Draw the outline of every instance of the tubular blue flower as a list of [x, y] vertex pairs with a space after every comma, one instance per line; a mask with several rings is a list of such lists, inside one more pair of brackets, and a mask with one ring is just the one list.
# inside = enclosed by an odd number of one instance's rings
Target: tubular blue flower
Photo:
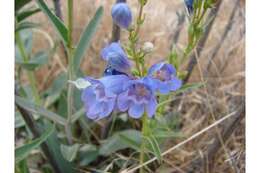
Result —
[[119, 43], [118, 42], [114, 42], [104, 48], [103, 49], [101, 52], [101, 57], [108, 62], [108, 66], [114, 69], [119, 72], [126, 73], [128, 73], [130, 70], [130, 62], [126, 54]]
[[126, 4], [128, 3], [120, 2], [118, 3], [116, 3], [112, 8], [111, 14], [113, 19], [114, 23], [121, 27], [125, 29], [129, 28], [130, 25], [132, 21], [132, 13], [128, 5]]
[[103, 74], [104, 76], [117, 75], [127, 75], [127, 74], [120, 72], [116, 70], [109, 66], [107, 67], [106, 68]]
[[182, 85], [182, 81], [176, 77], [176, 71], [174, 67], [170, 64], [164, 62], [160, 62], [162, 63], [155, 64], [150, 68], [148, 72], [149, 82], [153, 84], [151, 85], [154, 86], [154, 89], [159, 91], [159, 92], [163, 94], [167, 94], [171, 91], [175, 91], [181, 87]]
[[193, 1], [195, 0], [185, 0], [185, 3], [188, 10], [189, 14], [193, 13]]
[[151, 88], [153, 88], [148, 81], [146, 77], [141, 79], [131, 80], [124, 86], [124, 91], [120, 94], [119, 95], [117, 101], [117, 106], [120, 111], [128, 111], [129, 116], [136, 119], [140, 118], [144, 113], [145, 112], [147, 113], [148, 117], [152, 117], [155, 113], [157, 104], [153, 89]]
[[117, 75], [113, 76], [107, 76], [100, 79], [95, 79], [88, 77], [84, 79], [91, 83], [91, 85], [83, 90], [81, 97], [81, 99], [84, 103], [86, 114], [87, 117], [94, 120], [98, 120], [105, 117], [109, 116], [110, 114], [113, 110], [115, 108], [117, 95], [123, 91], [122, 83], [126, 83], [129, 79], [127, 76], [123, 75]]

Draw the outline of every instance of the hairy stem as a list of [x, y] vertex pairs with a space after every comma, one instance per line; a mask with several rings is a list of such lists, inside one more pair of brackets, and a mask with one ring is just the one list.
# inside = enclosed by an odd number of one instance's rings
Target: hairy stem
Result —
[[[67, 1], [68, 9], [68, 50], [68, 80], [73, 80], [73, 46], [72, 41], [73, 23], [73, 0], [69, 0]], [[68, 84], [67, 103], [67, 123], [65, 128], [67, 136], [68, 141], [69, 145], [73, 143], [72, 139], [71, 126], [71, 120], [73, 112], [73, 90], [72, 85]]]
[[[142, 136], [141, 151], [139, 161], [139, 162], [141, 166], [144, 162], [145, 158], [145, 145], [144, 138], [147, 134], [147, 115], [145, 114], [143, 115], [142, 124]], [[141, 167], [139, 171], [139, 173], [144, 173], [143, 167]]]

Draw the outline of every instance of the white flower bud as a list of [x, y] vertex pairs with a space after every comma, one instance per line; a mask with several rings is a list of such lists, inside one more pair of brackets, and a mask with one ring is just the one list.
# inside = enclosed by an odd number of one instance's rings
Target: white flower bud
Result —
[[153, 43], [149, 42], [145, 42], [142, 48], [142, 49], [144, 52], [145, 53], [149, 53], [153, 51], [154, 47]]
[[79, 78], [75, 81], [73, 81], [69, 80], [68, 82], [75, 85], [78, 89], [84, 89], [90, 86], [92, 84], [86, 80], [82, 78]]

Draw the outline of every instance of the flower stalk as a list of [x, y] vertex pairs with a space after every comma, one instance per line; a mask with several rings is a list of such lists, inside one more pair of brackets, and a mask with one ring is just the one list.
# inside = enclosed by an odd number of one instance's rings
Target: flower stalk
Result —
[[[68, 43], [67, 47], [68, 57], [68, 80], [73, 80], [73, 42], [72, 38], [73, 28], [73, 0], [69, 0], [67, 1], [68, 9]], [[67, 123], [65, 129], [67, 135], [68, 143], [71, 144], [73, 143], [72, 138], [71, 126], [71, 122], [73, 111], [73, 88], [71, 84], [68, 84], [67, 103]]]

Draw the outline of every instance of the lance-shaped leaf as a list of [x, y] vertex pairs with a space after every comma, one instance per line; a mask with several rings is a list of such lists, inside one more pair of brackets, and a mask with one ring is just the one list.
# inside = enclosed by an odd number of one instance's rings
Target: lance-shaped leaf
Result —
[[34, 104], [21, 97], [17, 96], [15, 97], [15, 101], [17, 104], [25, 109], [30, 112], [41, 115], [46, 118], [62, 125], [64, 125], [66, 124], [66, 120], [57, 114], [47, 110], [40, 106]]
[[84, 54], [89, 46], [91, 40], [95, 33], [99, 23], [100, 23], [102, 15], [103, 15], [103, 7], [99, 7], [95, 15], [90, 22], [86, 27], [80, 38], [79, 42], [75, 51], [74, 58], [73, 57], [74, 63], [74, 71], [77, 72], [79, 71], [79, 67], [82, 59], [84, 55]]
[[29, 143], [15, 149], [15, 162], [17, 162], [17, 163], [21, 161], [27, 157], [30, 153], [30, 152], [38, 147], [53, 133], [54, 129], [54, 125], [49, 128], [38, 138]]
[[43, 0], [36, 0], [37, 3], [39, 7], [47, 16], [49, 20], [50, 20], [54, 27], [57, 32], [61, 38], [65, 46], [67, 46], [68, 40], [68, 30], [62, 21], [54, 14], [53, 14], [46, 4]]

